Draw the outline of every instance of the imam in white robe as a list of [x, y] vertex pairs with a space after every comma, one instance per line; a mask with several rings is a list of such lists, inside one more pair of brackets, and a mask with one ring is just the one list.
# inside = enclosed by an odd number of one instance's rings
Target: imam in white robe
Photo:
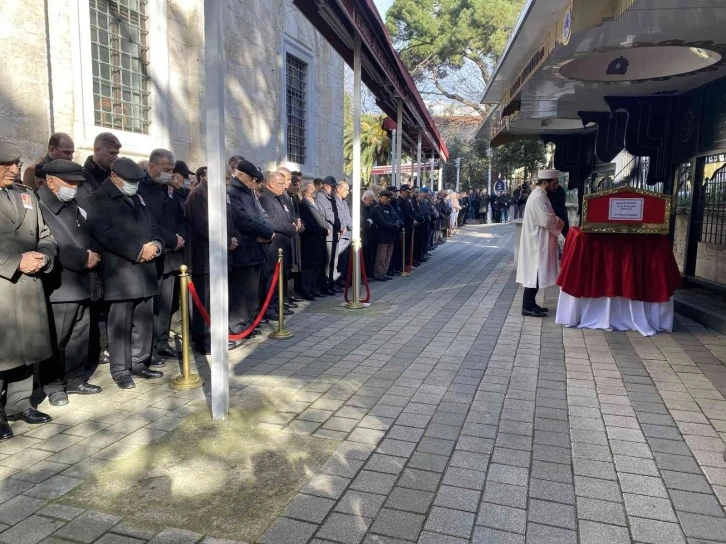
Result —
[[556, 216], [545, 191], [542, 187], [536, 186], [527, 200], [524, 213], [517, 267], [517, 282], [527, 288], [545, 288], [555, 285], [559, 273], [558, 246], [558, 238], [564, 225], [561, 219]]

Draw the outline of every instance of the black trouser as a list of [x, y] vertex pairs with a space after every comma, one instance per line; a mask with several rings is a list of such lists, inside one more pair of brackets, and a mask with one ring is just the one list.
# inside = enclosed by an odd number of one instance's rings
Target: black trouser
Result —
[[158, 280], [159, 289], [159, 293], [154, 300], [154, 332], [153, 349], [158, 351], [164, 349], [169, 348], [169, 332], [171, 323], [172, 311], [174, 300], [174, 295], [177, 285], [177, 276], [176, 272], [164, 273]]
[[312, 294], [312, 292], [318, 288], [319, 279], [323, 271], [323, 267], [318, 266], [314, 267], [306, 267], [302, 268], [301, 277], [302, 288], [303, 294]]
[[[291, 269], [282, 269], [282, 276], [279, 281], [283, 281], [283, 302], [286, 302], [289, 292], [289, 288], [288, 284], [291, 273]], [[269, 274], [266, 280], [264, 292], [260, 294], [261, 298], [260, 305], [264, 304], [264, 302], [270, 289], [273, 288], [272, 281], [274, 274]], [[273, 309], [277, 311], [279, 307], [278, 294], [278, 289], [277, 282], [274, 286], [274, 291], [268, 309]]]
[[[200, 347], [201, 345], [208, 344], [210, 340], [210, 334], [209, 327], [195, 305], [192, 311], [192, 340]], [[210, 275], [207, 273], [193, 273], [192, 279], [200, 301], [208, 313], [210, 312]]]
[[395, 238], [393, 253], [389, 267], [388, 274], [391, 275], [402, 271], [402, 259], [401, 252], [402, 254], [401, 243], [401, 237], [399, 232]]
[[327, 286], [330, 287], [334, 284], [334, 275], [336, 267], [338, 256], [338, 248], [339, 242], [336, 234], [335, 233], [332, 241], [326, 241], [328, 264], [326, 281], [327, 279]]
[[88, 353], [87, 358], [89, 363], [94, 364], [98, 363], [102, 352], [100, 338], [100, 322], [107, 313], [107, 304], [101, 300], [94, 302], [90, 302], [89, 309], [90, 314], [89, 323]]
[[537, 288], [524, 288], [523, 301], [522, 310], [535, 310], [537, 305], [536, 304], [536, 296], [539, 289], [537, 281]]
[[52, 334], [54, 342], [54, 354], [53, 358], [40, 364], [39, 369], [40, 378], [45, 394], [50, 396], [51, 392], [74, 388], [84, 382], [83, 374], [88, 355], [90, 320], [90, 311], [88, 301], [56, 303], [50, 305], [54, 327]]
[[404, 268], [407, 268], [408, 266], [412, 266], [412, 260], [416, 260], [412, 256], [412, 241], [415, 246], [415, 240], [414, 231], [415, 227], [411, 226], [406, 229], [405, 240], [405, 251], [404, 253], [405, 257]]
[[30, 400], [33, 389], [33, 371], [31, 367], [26, 365], [22, 365], [18, 367], [0, 372], [0, 395], [5, 398], [3, 408], [6, 414], [10, 416], [18, 414], [32, 407]]
[[338, 283], [344, 284], [347, 278], [348, 270], [350, 266], [350, 259], [352, 248], [350, 239], [341, 239], [337, 266], [337, 270], [340, 275], [338, 279]]
[[422, 262], [423, 258], [423, 248], [424, 248], [426, 232], [424, 224], [420, 224], [415, 227], [415, 232], [413, 246], [414, 251], [413, 256], [413, 260], [417, 261]]
[[231, 269], [229, 277], [229, 323], [230, 331], [237, 335], [254, 322], [256, 307], [257, 309], [261, 274], [261, 264], [249, 266], [236, 266]]
[[153, 336], [154, 310], [154, 298], [120, 301], [110, 302], [107, 326], [108, 332], [111, 374], [115, 381], [122, 376], [148, 368], [150, 362]]

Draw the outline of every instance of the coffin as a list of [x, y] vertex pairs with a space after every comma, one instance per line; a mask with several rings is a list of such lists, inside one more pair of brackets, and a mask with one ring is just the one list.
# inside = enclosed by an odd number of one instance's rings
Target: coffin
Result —
[[587, 233], [628, 234], [668, 234], [670, 229], [671, 197], [667, 195], [626, 186], [618, 188], [584, 196], [582, 214], [582, 231]]

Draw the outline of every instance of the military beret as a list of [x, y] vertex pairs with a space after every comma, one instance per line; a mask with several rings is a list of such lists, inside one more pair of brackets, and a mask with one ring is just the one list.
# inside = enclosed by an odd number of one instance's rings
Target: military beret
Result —
[[404, 184], [400, 186], [400, 191], [410, 191], [411, 189], [410, 185], [406, 184]]
[[264, 176], [259, 168], [249, 161], [243, 159], [237, 164], [236, 169], [239, 171], [244, 173], [248, 175], [252, 178], [258, 183], [264, 181]]
[[328, 185], [332, 187], [337, 187], [338, 184], [336, 179], [332, 176], [328, 176], [324, 178], [323, 183], [323, 184]]
[[84, 180], [84, 176], [82, 174], [82, 166], [79, 164], [72, 161], [60, 159], [56, 159], [44, 164], [41, 171], [47, 176], [50, 175], [61, 179], [68, 182], [78, 182]]
[[145, 173], [139, 165], [130, 158], [117, 158], [111, 166], [111, 171], [124, 180], [128, 182], [135, 183], [140, 181], [145, 177]]
[[7, 140], [0, 140], [0, 164], [4, 164], [13, 162], [19, 160], [22, 155], [21, 149], [15, 144]]
[[379, 196], [387, 197], [391, 197], [393, 196], [393, 192], [387, 189], [382, 191], [379, 194]]

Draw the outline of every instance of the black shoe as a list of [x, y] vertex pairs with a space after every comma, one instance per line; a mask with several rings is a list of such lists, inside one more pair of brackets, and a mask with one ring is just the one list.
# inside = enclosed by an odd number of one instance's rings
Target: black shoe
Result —
[[292, 310], [287, 308], [283, 308], [283, 315], [288, 316], [294, 315], [295, 312]]
[[284, 303], [284, 308], [289, 309], [295, 308], [299, 308], [298, 304], [294, 303]]
[[153, 367], [164, 367], [166, 364], [164, 360], [156, 352], [152, 352], [152, 353], [150, 361], [150, 366]]
[[327, 296], [327, 293], [322, 292], [318, 290], [315, 290], [311, 293], [313, 297], [319, 298], [323, 298]]
[[244, 340], [229, 340], [228, 343], [228, 351], [234, 350], [235, 349], [241, 346], [244, 342]]
[[7, 416], [7, 420], [13, 421], [22, 420], [29, 424], [37, 424], [46, 423], [52, 421], [52, 417], [33, 408], [28, 408], [21, 413]]
[[10, 439], [14, 437], [12, 430], [8, 424], [7, 418], [4, 413], [5, 412], [0, 412], [0, 441], [2, 441]]
[[182, 356], [182, 353], [170, 347], [166, 347], [159, 350], [155, 353], [161, 357], [174, 358], [178, 358]]
[[332, 289], [328, 289], [327, 291], [327, 295], [330, 296], [337, 296], [338, 292]]
[[149, 369], [144, 369], [137, 372], [132, 371], [132, 375], [142, 377], [148, 379], [154, 379], [163, 377], [163, 372], [153, 370]]
[[396, 275], [394, 274], [385, 274], [386, 278], [392, 279], [395, 278]]
[[130, 375], [124, 375], [119, 378], [114, 380], [117, 385], [120, 389], [132, 389], [136, 387], [134, 381]]
[[417, 267], [421, 266], [422, 263], [419, 261], [413, 261], [412, 265], [414, 266], [412, 267]]
[[303, 300], [303, 297], [301, 296], [293, 295], [287, 298], [289, 302], [295, 302], [293, 303], [299, 302]]
[[59, 391], [54, 391], [49, 394], [48, 397], [49, 404], [52, 406], [64, 406], [70, 403], [69, 402], [66, 392], [62, 390], [57, 390]]
[[311, 301], [315, 301], [316, 299], [316, 298], [313, 294], [307, 293], [302, 296], [303, 301], [304, 300]]
[[84, 382], [76, 387], [66, 390], [67, 395], [73, 394], [88, 395], [101, 393], [103, 389], [99, 386], [94, 385], [87, 383], [89, 382]]
[[549, 309], [544, 307], [541, 307], [537, 305], [535, 305], [535, 307], [538, 311], [542, 313], [546, 313], [549, 312]]
[[103, 350], [99, 357], [98, 364], [109, 364], [110, 362], [110, 355], [108, 351], [109, 350]]
[[195, 351], [200, 354], [205, 355], [210, 355], [211, 353], [211, 347], [210, 345], [202, 344], [195, 344], [194, 351]]
[[537, 309], [535, 308], [533, 309], [523, 309], [522, 312], [523, 317], [524, 316], [535, 317], [547, 317], [547, 313], [541, 312]]

